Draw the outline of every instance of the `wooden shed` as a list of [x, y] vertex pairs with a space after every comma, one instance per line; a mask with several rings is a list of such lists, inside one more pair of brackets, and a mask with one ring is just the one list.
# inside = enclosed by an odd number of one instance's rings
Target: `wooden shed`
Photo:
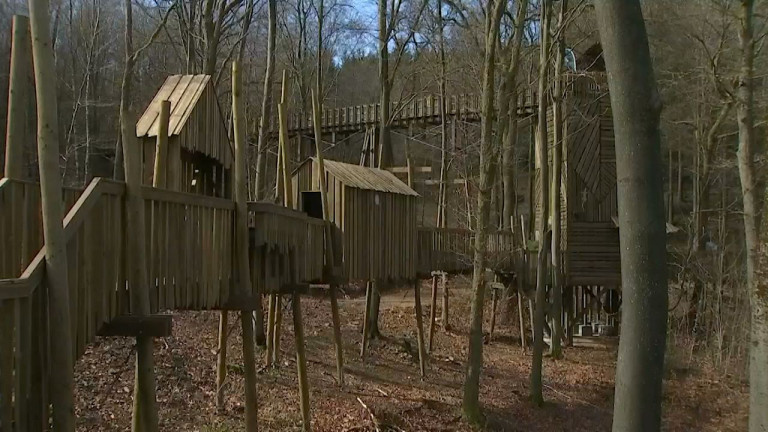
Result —
[[[331, 220], [341, 233], [344, 274], [350, 280], [374, 280], [389, 282], [412, 280], [416, 277], [416, 220], [418, 194], [389, 171], [329, 160], [325, 160], [324, 164]], [[319, 186], [320, 174], [316, 158], [308, 158], [293, 173], [294, 200], [299, 209], [313, 217], [322, 218], [322, 203]]]
[[211, 78], [207, 75], [173, 75], [168, 77], [155, 96], [136, 125], [136, 133], [141, 142], [143, 161], [143, 176], [145, 183], [152, 184], [156, 138], [158, 133], [160, 105], [163, 100], [170, 101], [171, 106], [168, 133], [169, 137], [169, 188], [189, 192], [222, 197], [231, 197], [230, 184], [230, 171], [233, 155], [224, 120]]
[[[589, 73], [569, 82], [565, 96], [561, 189], [561, 218], [562, 228], [561, 245], [566, 284], [570, 286], [588, 285], [617, 286], [621, 285], [620, 253], [618, 228], [613, 220], [618, 216], [617, 194], [616, 159], [611, 105], [604, 74]], [[549, 137], [550, 149], [554, 144], [552, 117], [550, 111], [549, 120]], [[541, 214], [537, 202], [537, 220]], [[550, 167], [552, 154], [550, 150]]]

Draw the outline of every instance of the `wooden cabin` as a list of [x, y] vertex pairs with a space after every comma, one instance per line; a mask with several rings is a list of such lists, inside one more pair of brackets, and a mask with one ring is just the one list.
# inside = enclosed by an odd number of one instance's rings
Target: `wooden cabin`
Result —
[[[566, 285], [573, 286], [596, 285], [614, 287], [621, 285], [620, 253], [618, 228], [615, 222], [618, 214], [617, 197], [616, 159], [611, 105], [604, 74], [586, 74], [568, 83], [566, 90], [563, 108], [564, 130], [563, 137], [561, 193], [561, 246]], [[550, 148], [550, 176], [552, 172], [552, 148], [554, 144], [552, 114], [550, 110], [548, 137]], [[540, 216], [540, 203], [537, 203], [537, 221]]]
[[154, 160], [161, 102], [166, 99], [171, 102], [168, 132], [169, 136], [169, 150], [168, 154], [169, 168], [168, 188], [172, 189], [218, 197], [231, 197], [231, 167], [233, 155], [223, 115], [214, 88], [211, 77], [207, 75], [172, 75], [167, 78], [139, 120], [136, 126], [136, 133], [141, 143], [143, 166], [143, 179], [146, 184], [152, 184], [154, 169]]
[[[376, 280], [384, 282], [410, 281], [416, 277], [416, 222], [418, 194], [393, 174], [388, 171], [329, 160], [325, 160], [324, 164], [331, 220], [335, 227], [341, 232], [342, 254], [344, 274], [348, 280]], [[319, 166], [316, 158], [308, 158], [293, 171], [293, 187], [294, 201], [299, 209], [312, 217], [323, 218], [322, 203], [319, 185], [320, 178]]]

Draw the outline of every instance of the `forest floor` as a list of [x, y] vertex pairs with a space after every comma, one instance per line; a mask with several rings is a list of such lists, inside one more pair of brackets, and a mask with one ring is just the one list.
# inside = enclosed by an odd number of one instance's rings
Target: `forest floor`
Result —
[[[451, 279], [450, 333], [438, 325], [426, 379], [419, 378], [412, 290], [401, 289], [385, 293], [379, 325], [384, 337], [372, 343], [364, 363], [359, 359], [360, 335], [364, 303], [358, 291], [347, 293], [348, 297], [340, 302], [345, 357], [346, 387], [340, 391], [335, 380], [335, 360], [329, 304], [326, 299], [310, 297], [302, 301], [307, 349], [313, 431], [375, 431], [411, 431], [467, 431], [472, 429], [462, 420], [460, 411], [468, 330], [470, 292], [465, 278]], [[481, 383], [481, 398], [489, 431], [610, 431], [615, 367], [617, 348], [613, 342], [566, 349], [564, 360], [544, 359], [545, 407], [536, 409], [527, 399], [531, 354], [520, 347], [518, 326], [498, 325], [492, 341], [484, 346], [484, 368]], [[218, 312], [174, 312], [173, 336], [155, 342], [160, 431], [236, 432], [244, 429], [243, 384], [239, 320], [231, 313], [226, 411], [218, 415], [215, 406], [215, 373]], [[748, 396], [746, 384], [740, 378], [724, 376], [705, 366], [670, 367], [664, 384], [664, 431], [740, 431], [746, 429]], [[133, 381], [132, 339], [99, 338], [76, 365], [76, 405], [79, 431], [129, 431]], [[274, 368], [259, 370], [259, 419], [261, 431], [299, 431], [301, 419], [298, 400], [291, 309], [287, 307], [284, 315], [280, 365]], [[425, 333], [430, 309], [430, 290], [426, 281], [422, 286]], [[490, 294], [486, 302], [486, 330], [490, 319]]]

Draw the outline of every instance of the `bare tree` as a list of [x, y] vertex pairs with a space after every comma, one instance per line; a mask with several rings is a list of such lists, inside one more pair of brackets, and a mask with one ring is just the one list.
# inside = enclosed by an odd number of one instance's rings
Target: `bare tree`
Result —
[[496, 167], [493, 139], [496, 51], [500, 23], [506, 1], [502, 0], [489, 1], [486, 9], [485, 30], [485, 55], [483, 79], [480, 160], [481, 166], [478, 200], [477, 220], [475, 228], [475, 236], [472, 287], [471, 317], [468, 355], [462, 407], [464, 417], [471, 423], [481, 425], [483, 417], [479, 403], [479, 387], [483, 361], [483, 310], [485, 295], [485, 284], [487, 233], [489, 228], [491, 199]]

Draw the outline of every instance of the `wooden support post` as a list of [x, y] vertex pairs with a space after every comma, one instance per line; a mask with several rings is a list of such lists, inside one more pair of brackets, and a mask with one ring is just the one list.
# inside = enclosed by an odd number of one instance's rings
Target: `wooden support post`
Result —
[[443, 272], [441, 275], [442, 295], [442, 313], [441, 318], [444, 331], [450, 331], [451, 327], [449, 321], [449, 292], [447, 282], [447, 273]]
[[29, 57], [30, 41], [30, 31], [29, 18], [21, 15], [14, 15], [12, 23], [12, 41], [9, 86], [5, 157], [5, 177], [15, 179], [22, 179], [24, 175], [24, 146], [29, 144], [33, 137], [29, 127], [30, 123], [28, 118], [31, 98], [29, 85], [30, 81], [31, 61]]
[[161, 101], [158, 124], [158, 130], [156, 142], [153, 184], [155, 188], [168, 188], [168, 132], [171, 103], [167, 100]]
[[521, 342], [521, 347], [526, 350], [526, 338], [524, 324], [524, 310], [522, 296], [523, 298], [522, 290], [518, 290], [517, 294], [517, 298], [518, 302], [517, 302], [519, 317], [520, 336]]
[[[232, 76], [233, 124], [235, 148], [235, 179], [234, 198], [236, 206], [236, 239], [238, 291], [240, 295], [253, 295], [250, 276], [249, 243], [248, 245], [249, 234], [247, 220], [247, 188], [245, 164], [246, 153], [245, 122], [242, 98], [242, 79], [240, 73], [239, 61], [232, 62]], [[245, 382], [245, 405], [246, 431], [251, 432], [258, 431], [257, 414], [256, 377], [253, 326], [250, 312], [240, 311], [242, 333], [243, 355]]]
[[227, 364], [227, 350], [228, 328], [228, 312], [226, 311], [220, 311], [219, 317], [218, 340], [216, 386], [216, 408], [219, 413], [224, 413], [225, 409], [224, 400], [224, 385], [226, 381], [227, 373], [226, 362]]
[[415, 309], [417, 332], [417, 338], [420, 372], [421, 377], [425, 377], [426, 373], [426, 356], [424, 339], [423, 320], [422, 314], [421, 293], [419, 281], [417, 278], [414, 282]]
[[489, 333], [489, 342], [491, 342], [493, 338], [495, 328], [496, 320], [496, 313], [498, 302], [498, 293], [499, 289], [496, 285], [492, 289], [492, 305], [490, 326]]
[[267, 341], [266, 349], [265, 354], [265, 366], [268, 367], [272, 365], [272, 355], [274, 347], [273, 344], [273, 336], [275, 321], [275, 315], [276, 295], [270, 293], [268, 303], [268, 310], [266, 335]]
[[300, 294], [293, 294], [292, 306], [294, 330], [296, 350], [296, 360], [300, 398], [300, 404], [302, 416], [302, 431], [309, 431], [311, 426], [309, 394], [306, 359], [304, 333], [300, 300]]
[[364, 361], [366, 352], [368, 340], [368, 327], [372, 293], [372, 283], [369, 279], [366, 284], [366, 289], [365, 304], [363, 324], [362, 339], [360, 356]]
[[[321, 145], [321, 127], [320, 114], [322, 110], [316, 96], [313, 91], [312, 96], [313, 117], [316, 152], [320, 177], [320, 188], [324, 222], [328, 248], [326, 252], [327, 257], [326, 261], [330, 271], [325, 272], [335, 279], [338, 276], [332, 271], [336, 268], [335, 255], [336, 248], [335, 241], [335, 236], [332, 228], [330, 214], [330, 209], [327, 196], [327, 186], [324, 181], [325, 177], [324, 162]], [[337, 285], [334, 283], [330, 283], [330, 296], [333, 328], [337, 362], [337, 378], [339, 385], [343, 387], [344, 383], [343, 366], [343, 347], [341, 337], [340, 320], [337, 297]]]
[[282, 306], [282, 299], [281, 295], [275, 295], [274, 316], [274, 327], [272, 331], [272, 362], [273, 366], [279, 366], [280, 352], [280, 343], [282, 320], [283, 315]]
[[437, 289], [438, 283], [436, 274], [432, 274], [431, 295], [430, 322], [429, 326], [428, 347], [428, 352], [431, 354], [433, 351], [433, 346], [435, 327], [436, 322], [437, 300]]

